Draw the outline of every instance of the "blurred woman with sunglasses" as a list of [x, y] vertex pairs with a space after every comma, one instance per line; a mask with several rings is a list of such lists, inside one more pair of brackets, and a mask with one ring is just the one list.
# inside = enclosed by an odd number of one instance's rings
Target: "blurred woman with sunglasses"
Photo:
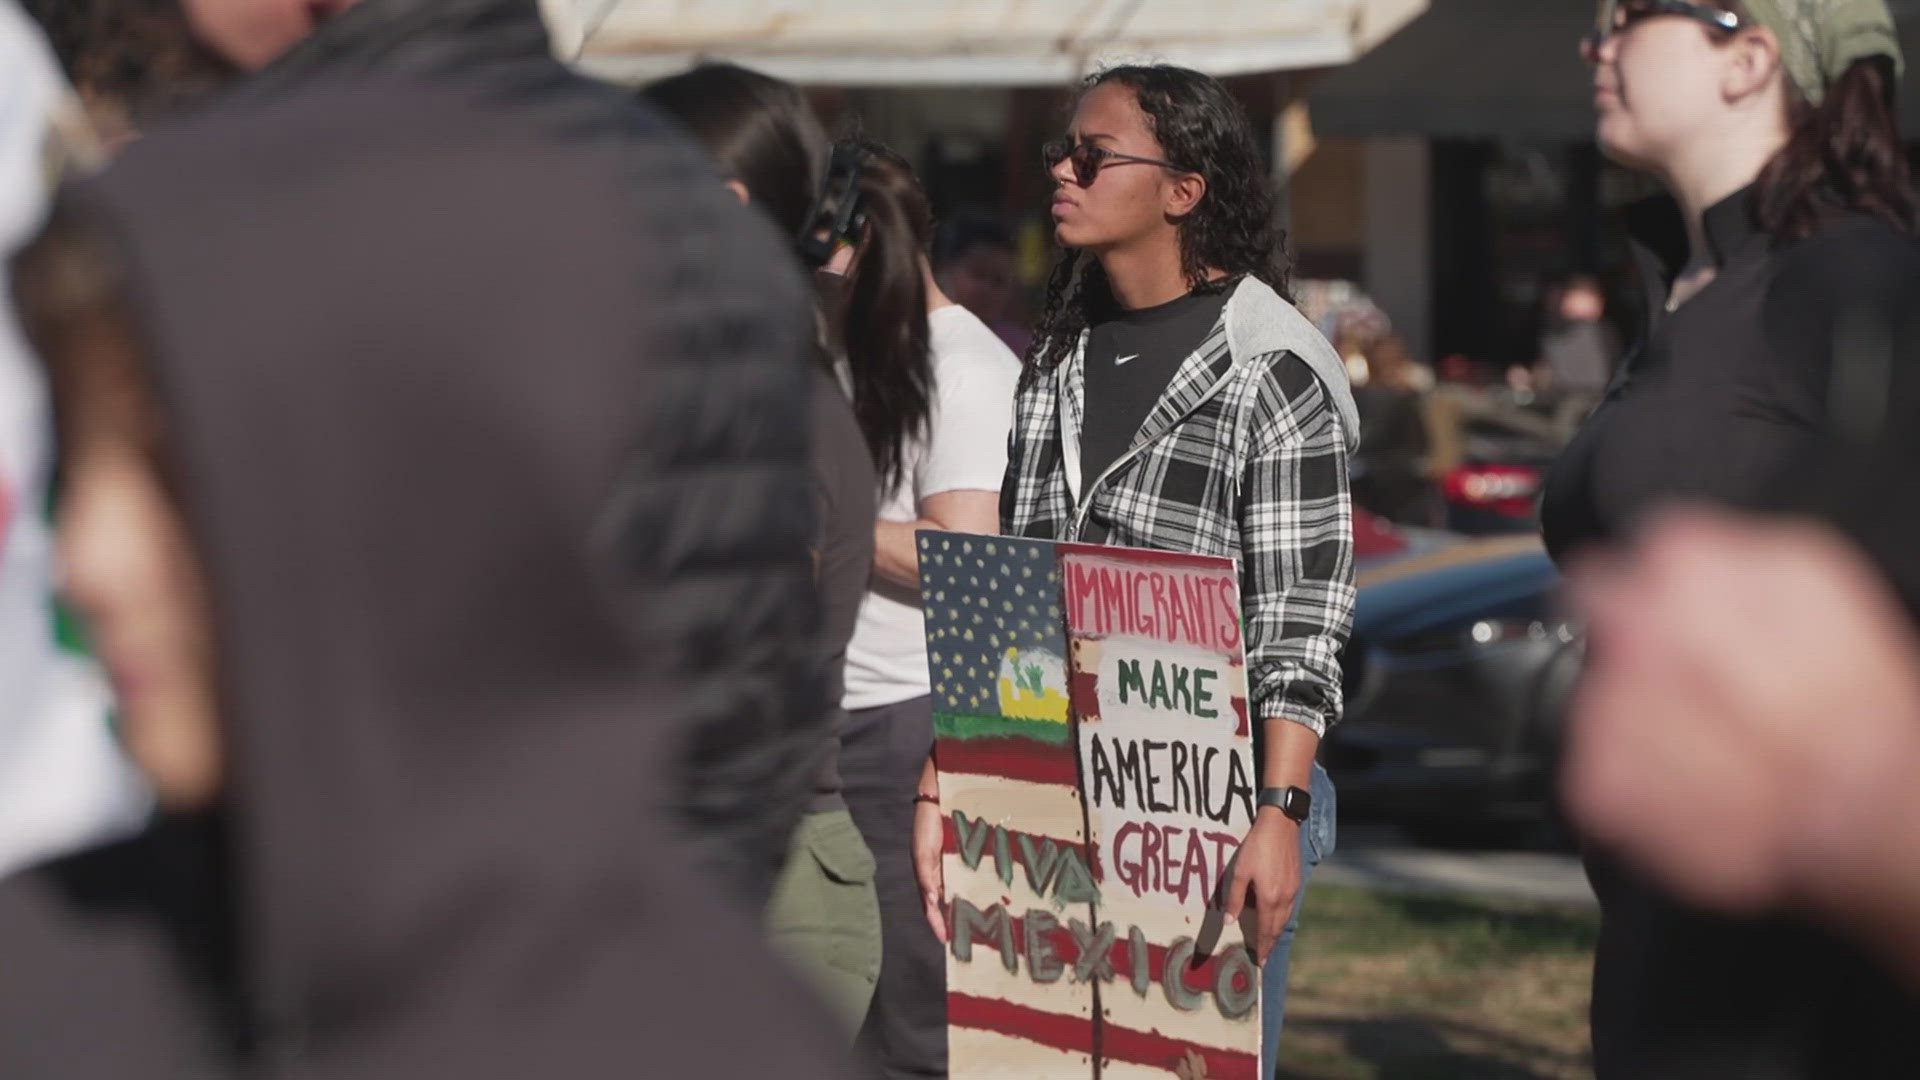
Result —
[[1067, 252], [1053, 272], [1037, 339], [1026, 359], [1000, 513], [1006, 533], [1045, 540], [1099, 542], [1240, 559], [1249, 687], [1261, 755], [1261, 802], [1241, 844], [1227, 899], [1230, 917], [1254, 908], [1262, 961], [1266, 1075], [1273, 1071], [1291, 935], [1304, 876], [1333, 845], [1332, 787], [1314, 760], [1321, 736], [1342, 710], [1341, 653], [1355, 600], [1348, 462], [1360, 429], [1344, 366], [1332, 347], [1287, 300], [1284, 252], [1268, 178], [1245, 114], [1218, 80], [1172, 66], [1122, 66], [1097, 74], [1082, 84], [1067, 138], [1047, 147], [1057, 239]]
[[[1599, 142], [1614, 159], [1658, 176], [1673, 198], [1631, 210], [1647, 313], [1640, 344], [1552, 473], [1542, 511], [1547, 542], [1561, 561], [1620, 544], [1658, 506], [1685, 498], [1756, 510], [1816, 502], [1806, 469], [1834, 449], [1917, 419], [1890, 391], [1896, 366], [1920, 363], [1914, 317], [1920, 310], [1920, 246], [1913, 237], [1913, 201], [1894, 108], [1901, 53], [1885, 0], [1742, 0], [1736, 3], [1609, 0], [1582, 51], [1594, 69]], [[1600, 854], [1588, 862], [1604, 915], [1596, 962], [1593, 1019], [1596, 1069], [1602, 1078], [1900, 1076], [1920, 1075], [1920, 1040], [1911, 998], [1850, 948], [1790, 921], [1723, 919], [1692, 908]], [[1770, 808], [1783, 815], [1806, 813], [1825, 793], [1808, 789], [1804, 804]], [[1832, 717], [1833, 735], [1845, 739], [1847, 717]]]

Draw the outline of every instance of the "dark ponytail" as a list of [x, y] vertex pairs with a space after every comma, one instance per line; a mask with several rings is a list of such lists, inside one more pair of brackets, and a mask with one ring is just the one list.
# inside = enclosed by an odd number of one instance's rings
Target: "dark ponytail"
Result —
[[1902, 232], [1914, 230], [1914, 203], [1908, 167], [1899, 133], [1895, 92], [1897, 82], [1890, 58], [1870, 57], [1855, 61], [1828, 88], [1822, 105], [1813, 107], [1795, 90], [1789, 106], [1790, 140], [1762, 171], [1757, 182], [1755, 215], [1762, 229], [1781, 239], [1802, 239], [1816, 231], [1822, 213], [1836, 206], [1871, 216]]
[[853, 143], [867, 155], [860, 180], [866, 231], [849, 277], [842, 329], [851, 376], [855, 414], [879, 472], [883, 491], [890, 491], [903, 475], [905, 443], [925, 431], [930, 415], [933, 386], [927, 292], [922, 265], [934, 232], [927, 198], [907, 162], [883, 145], [862, 140]]

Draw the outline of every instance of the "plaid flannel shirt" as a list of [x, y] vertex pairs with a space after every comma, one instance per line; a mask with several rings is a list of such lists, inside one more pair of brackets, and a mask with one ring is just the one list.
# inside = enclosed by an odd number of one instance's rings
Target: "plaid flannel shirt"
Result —
[[1086, 334], [1058, 370], [1029, 380], [1017, 397], [1007, 476], [1000, 495], [1003, 533], [1036, 539], [1075, 540], [1089, 521], [1104, 527], [1110, 544], [1230, 557], [1239, 561], [1250, 697], [1258, 717], [1298, 722], [1321, 734], [1339, 719], [1343, 704], [1340, 653], [1349, 633], [1356, 596], [1346, 434], [1340, 412], [1310, 365], [1289, 349], [1235, 358], [1225, 313], [1199, 348], [1186, 359], [1124, 456], [1076, 500], [1079, 432], [1082, 428]]

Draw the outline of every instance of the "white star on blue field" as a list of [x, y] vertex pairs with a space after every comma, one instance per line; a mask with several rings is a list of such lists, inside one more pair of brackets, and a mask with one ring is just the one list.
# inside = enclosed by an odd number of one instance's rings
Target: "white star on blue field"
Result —
[[918, 533], [922, 597], [928, 631], [928, 656], [937, 712], [983, 715], [999, 715], [997, 680], [1009, 650], [1044, 649], [1058, 657], [1066, 656], [1061, 590], [1055, 546], [1047, 542], [953, 533], [925, 532]]

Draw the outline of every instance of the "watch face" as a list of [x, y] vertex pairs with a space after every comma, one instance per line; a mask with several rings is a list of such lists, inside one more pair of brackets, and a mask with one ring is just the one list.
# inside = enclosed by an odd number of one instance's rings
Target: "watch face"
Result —
[[1282, 809], [1287, 816], [1299, 822], [1304, 822], [1310, 814], [1311, 793], [1299, 787], [1289, 787], [1285, 793]]

